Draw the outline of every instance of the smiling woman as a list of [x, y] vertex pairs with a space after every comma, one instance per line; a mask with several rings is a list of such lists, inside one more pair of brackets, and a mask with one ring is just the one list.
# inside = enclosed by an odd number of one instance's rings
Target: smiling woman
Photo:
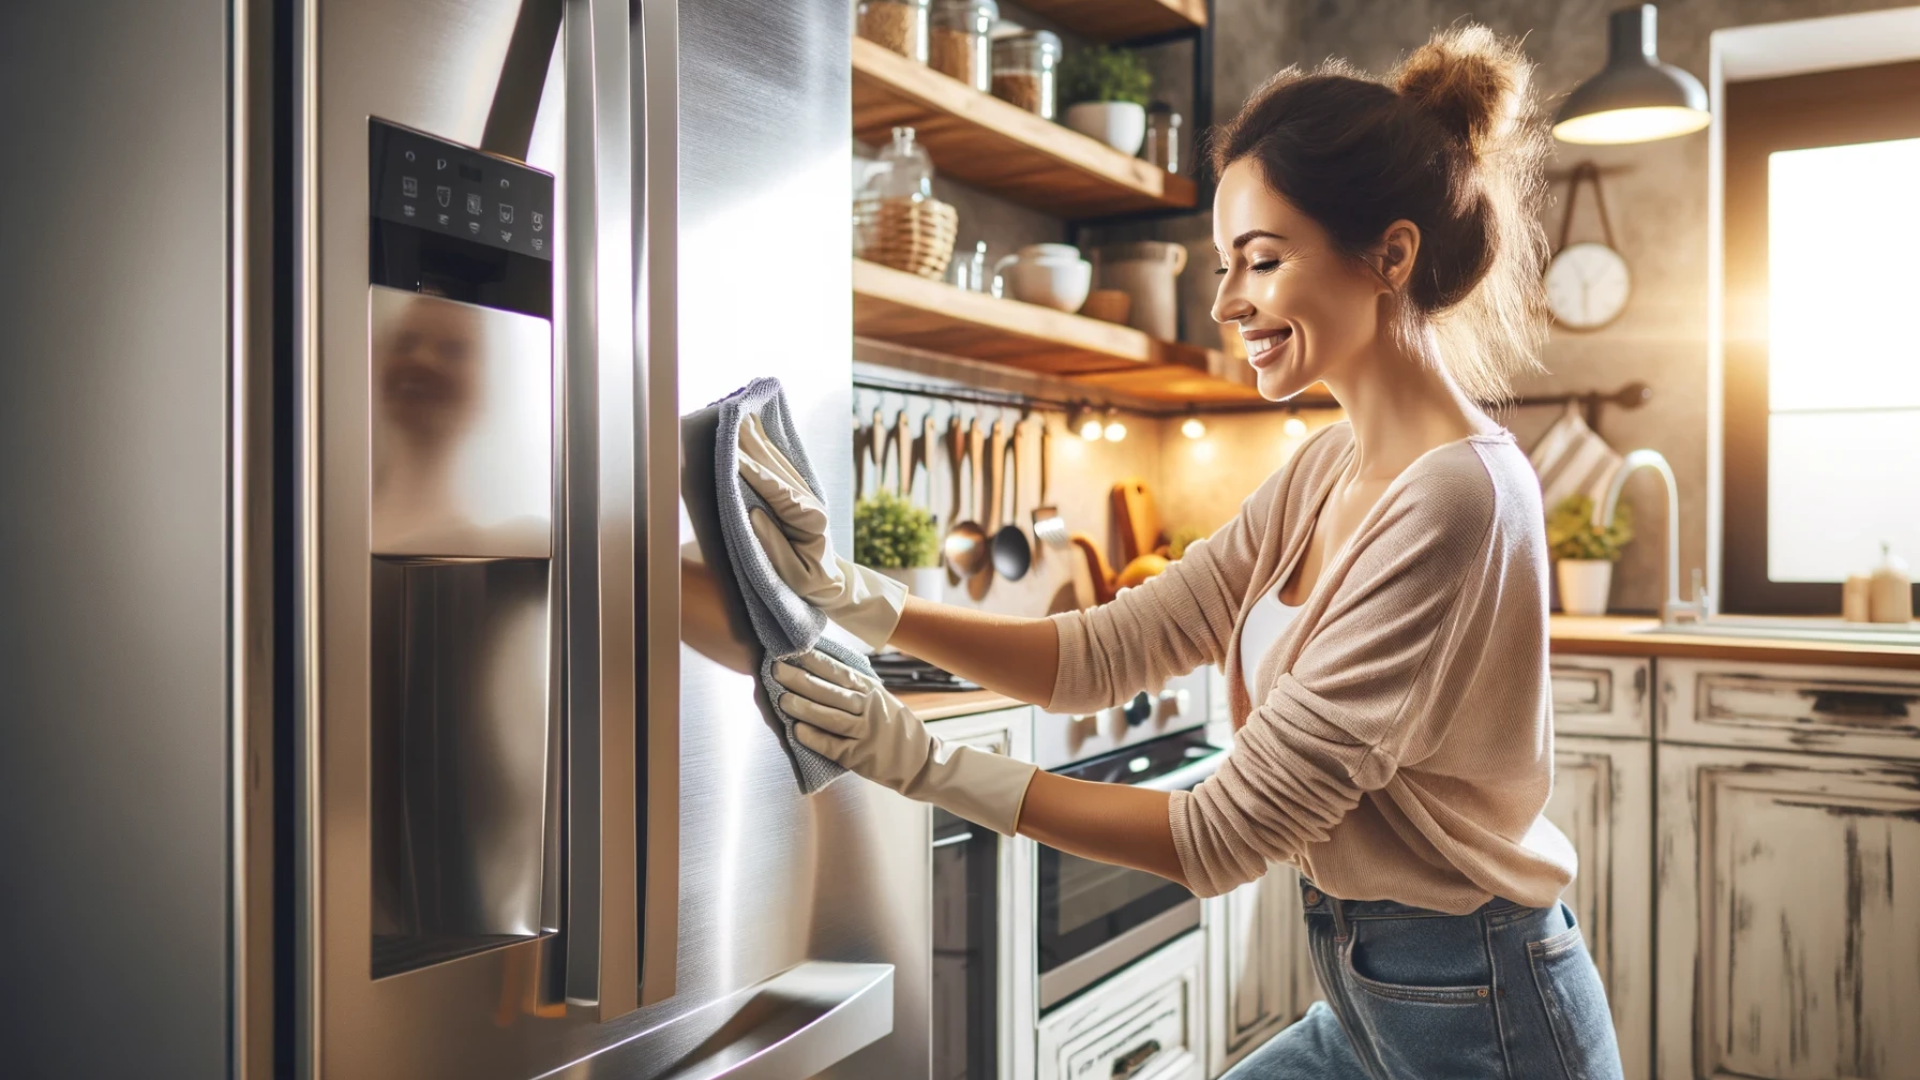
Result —
[[[1309, 948], [1327, 1000], [1235, 1067], [1233, 1080], [1304, 1077], [1391, 1080], [1452, 1076], [1617, 1080], [1622, 1070], [1600, 977], [1560, 896], [1577, 867], [1568, 840], [1541, 815], [1553, 782], [1543, 515], [1537, 476], [1511, 436], [1481, 411], [1533, 357], [1546, 328], [1539, 281], [1546, 247], [1535, 217], [1543, 139], [1528, 97], [1530, 66], [1515, 43], [1470, 25], [1439, 34], [1383, 82], [1338, 66], [1282, 72], [1258, 92], [1216, 139], [1214, 229], [1222, 270], [1214, 317], [1240, 327], [1263, 395], [1279, 401], [1323, 380], [1349, 417], [1324, 428], [1246, 499], [1238, 516], [1157, 576], [1096, 608], [1032, 620], [907, 598], [869, 611], [862, 634], [1053, 713], [1093, 713], [1208, 664], [1223, 667], [1235, 742], [1215, 775], [1190, 790], [1165, 792], [1053, 773], [943, 745], [877, 683], [804, 658], [781, 674], [800, 741], [871, 779], [999, 831], [1016, 831], [1071, 856], [1160, 874], [1202, 896], [1218, 896], [1287, 862], [1301, 869]], [[755, 525], [783, 578], [803, 595], [838, 596], [861, 572], [825, 550], [806, 494], [779, 489], [790, 469], [773, 460], [745, 475], [781, 519]]]
[[1365, 351], [1377, 331], [1393, 334], [1401, 351], [1440, 365], [1474, 401], [1498, 400], [1514, 373], [1532, 366], [1545, 333], [1540, 285], [1547, 244], [1536, 218], [1546, 141], [1532, 114], [1528, 67], [1515, 46], [1472, 26], [1448, 35], [1412, 55], [1387, 84], [1365, 78], [1335, 60], [1310, 73], [1288, 68], [1263, 86], [1213, 140], [1212, 163], [1220, 180], [1214, 223], [1223, 279], [1214, 318], [1239, 323], [1266, 397], [1288, 397], [1319, 379], [1336, 359]]

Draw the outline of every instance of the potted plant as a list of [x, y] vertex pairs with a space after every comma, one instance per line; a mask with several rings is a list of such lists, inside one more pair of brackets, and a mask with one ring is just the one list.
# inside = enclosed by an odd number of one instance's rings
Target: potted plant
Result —
[[1146, 107], [1152, 79], [1139, 54], [1127, 49], [1091, 44], [1065, 56], [1059, 70], [1061, 99], [1069, 104], [1064, 117], [1066, 125], [1131, 156], [1139, 153], [1147, 127]]
[[905, 583], [912, 594], [934, 601], [941, 600], [941, 574], [937, 560], [938, 531], [932, 514], [889, 490], [856, 502], [854, 513], [854, 561]]
[[1604, 615], [1607, 609], [1612, 567], [1633, 537], [1629, 507], [1619, 505], [1612, 521], [1606, 526], [1593, 525], [1594, 503], [1589, 495], [1575, 493], [1562, 500], [1548, 516], [1547, 531], [1550, 553], [1556, 560], [1562, 610], [1569, 615]]

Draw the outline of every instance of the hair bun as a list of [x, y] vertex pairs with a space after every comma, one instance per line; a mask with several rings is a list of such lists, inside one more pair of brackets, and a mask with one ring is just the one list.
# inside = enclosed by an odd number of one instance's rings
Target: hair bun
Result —
[[1404, 60], [1392, 77], [1392, 86], [1407, 100], [1431, 113], [1448, 131], [1463, 141], [1477, 158], [1485, 154], [1516, 128], [1528, 100], [1532, 66], [1516, 42], [1500, 37], [1484, 26], [1469, 25], [1437, 33]]

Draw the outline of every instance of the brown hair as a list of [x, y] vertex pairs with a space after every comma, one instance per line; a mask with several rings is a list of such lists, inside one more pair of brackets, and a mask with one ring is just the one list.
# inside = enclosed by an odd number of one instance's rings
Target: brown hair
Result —
[[1515, 42], [1471, 23], [1437, 33], [1382, 82], [1365, 77], [1337, 60], [1308, 73], [1291, 67], [1271, 78], [1211, 140], [1209, 154], [1216, 177], [1241, 158], [1253, 158], [1270, 188], [1328, 231], [1338, 249], [1355, 258], [1381, 239], [1389, 223], [1404, 218], [1419, 227], [1422, 243], [1400, 302], [1396, 329], [1414, 352], [1444, 366], [1467, 393], [1484, 402], [1505, 397], [1512, 375], [1535, 367], [1546, 330], [1541, 282], [1548, 247], [1536, 213], [1543, 193], [1546, 140], [1534, 113], [1530, 92], [1532, 66]]

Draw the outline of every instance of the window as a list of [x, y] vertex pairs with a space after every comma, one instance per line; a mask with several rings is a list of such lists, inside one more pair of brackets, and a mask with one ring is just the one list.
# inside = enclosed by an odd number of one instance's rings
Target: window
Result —
[[1722, 607], [1733, 612], [1837, 613], [1840, 581], [1877, 563], [1882, 542], [1920, 563], [1920, 62], [1730, 84], [1724, 99], [1726, 183], [1726, 428]]

